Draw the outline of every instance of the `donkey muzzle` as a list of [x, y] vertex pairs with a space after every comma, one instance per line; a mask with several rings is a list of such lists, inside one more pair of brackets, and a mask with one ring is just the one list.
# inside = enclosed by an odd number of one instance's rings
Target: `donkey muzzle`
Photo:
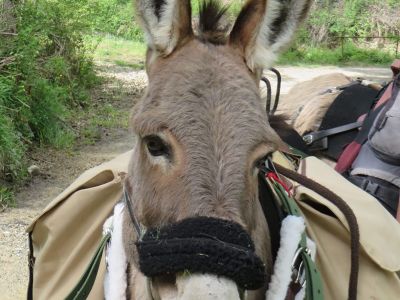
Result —
[[179, 222], [160, 228], [150, 228], [136, 244], [139, 256], [139, 264], [141, 272], [148, 277], [165, 276], [181, 273], [187, 274], [196, 273], [207, 273], [226, 277], [235, 282], [240, 288], [248, 290], [258, 289], [266, 285], [266, 276], [265, 265], [255, 252], [254, 244], [249, 235], [239, 224], [229, 221], [215, 218], [203, 217], [187, 218]]

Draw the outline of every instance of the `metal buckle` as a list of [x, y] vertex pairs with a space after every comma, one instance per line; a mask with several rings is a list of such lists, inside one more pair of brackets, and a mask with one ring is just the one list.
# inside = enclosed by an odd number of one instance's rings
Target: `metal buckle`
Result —
[[111, 245], [111, 237], [107, 242], [105, 248], [105, 258], [106, 270], [109, 270], [109, 249]]
[[311, 145], [314, 141], [314, 136], [312, 134], [308, 134], [303, 136], [303, 140], [306, 144], [307, 145]]
[[379, 188], [379, 184], [372, 182], [368, 180], [366, 185], [364, 189], [367, 192], [372, 195], [376, 196], [377, 194], [377, 192]]
[[311, 252], [308, 248], [304, 247], [299, 247], [295, 253], [291, 266], [292, 276], [291, 274], [292, 281], [293, 283], [298, 284], [299, 284], [303, 289], [306, 283], [306, 275], [305, 268], [303, 260], [301, 256], [303, 251], [308, 255], [312, 254], [311, 253]]

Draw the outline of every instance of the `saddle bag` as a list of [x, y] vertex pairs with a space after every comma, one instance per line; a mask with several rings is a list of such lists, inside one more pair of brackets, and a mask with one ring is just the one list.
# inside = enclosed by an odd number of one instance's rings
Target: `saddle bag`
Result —
[[375, 121], [368, 136], [369, 144], [377, 157], [388, 164], [400, 166], [400, 113], [400, 74], [393, 80], [392, 96], [386, 104], [384, 109], [380, 112]]
[[[77, 284], [97, 250], [102, 238], [102, 230], [105, 220], [112, 214], [115, 204], [121, 199], [124, 175], [132, 152], [127, 152], [111, 161], [85, 172], [61, 194], [47, 206], [43, 212], [28, 228], [30, 248], [30, 282], [28, 292], [28, 299], [65, 299]], [[400, 294], [400, 281], [396, 274], [400, 269], [400, 226], [374, 198], [353, 185], [321, 161], [313, 157], [302, 159], [298, 168], [281, 153], [275, 152], [273, 159], [276, 163], [294, 170], [318, 182], [339, 195], [353, 210], [357, 218], [360, 232], [360, 258], [358, 299], [379, 299], [396, 300]], [[320, 195], [294, 182], [294, 197], [306, 222], [307, 233], [317, 244], [316, 262], [323, 279], [324, 299], [346, 299], [347, 295], [350, 260], [349, 227], [343, 214], [329, 201]], [[103, 285], [106, 264], [103, 256], [92, 290], [86, 299], [104, 299]], [[390, 231], [390, 238], [381, 233]]]

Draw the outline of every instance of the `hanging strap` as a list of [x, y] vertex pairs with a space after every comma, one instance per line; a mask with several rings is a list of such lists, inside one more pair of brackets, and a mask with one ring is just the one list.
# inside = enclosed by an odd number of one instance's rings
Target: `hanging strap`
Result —
[[340, 126], [337, 127], [324, 130], [312, 132], [303, 136], [303, 139], [305, 143], [309, 146], [313, 144], [315, 142], [324, 138], [341, 133], [353, 130], [358, 128], [362, 126], [363, 122], [356, 121], [356, 122], [351, 123]]
[[82, 276], [78, 283], [69, 295], [64, 299], [69, 300], [83, 300], [87, 298], [92, 288], [96, 278], [101, 260], [104, 249], [111, 237], [111, 233], [107, 233], [102, 239], [97, 249], [86, 270]]

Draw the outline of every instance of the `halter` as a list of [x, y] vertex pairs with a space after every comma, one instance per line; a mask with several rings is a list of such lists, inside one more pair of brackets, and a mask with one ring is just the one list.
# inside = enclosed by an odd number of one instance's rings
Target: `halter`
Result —
[[[137, 245], [139, 256], [140, 271], [149, 279], [149, 288], [153, 286], [150, 278], [165, 274], [173, 274], [186, 269], [190, 271], [197, 271], [225, 276], [234, 280], [241, 289], [257, 289], [262, 287], [265, 283], [264, 267], [260, 259], [255, 255], [253, 242], [248, 234], [239, 225], [229, 221], [203, 217], [187, 219], [167, 227], [167, 231], [163, 229], [150, 229], [145, 231], [136, 218], [129, 193], [124, 185], [123, 200], [127, 209], [131, 222], [138, 238]], [[279, 195], [283, 196], [283, 193], [290, 193], [276, 171], [271, 159], [267, 158], [263, 165], [259, 166], [260, 200], [266, 220], [272, 234], [271, 239], [274, 262], [279, 246], [279, 232], [282, 221], [286, 214], [299, 215], [299, 209], [293, 200], [287, 197], [283, 197], [279, 200], [273, 196], [268, 197], [268, 201], [261, 196], [266, 194], [262, 189], [273, 183]], [[316, 268], [310, 256], [310, 252], [306, 244], [306, 237], [304, 232], [298, 248], [291, 265], [293, 282], [292, 287], [294, 295], [309, 282], [308, 288], [311, 288], [313, 296], [309, 299], [321, 299], [322, 293], [322, 285]], [[233, 232], [232, 236], [241, 236], [246, 239], [242, 242], [225, 237], [227, 233], [222, 231], [218, 234], [218, 228], [229, 228]], [[222, 269], [213, 267], [218, 265], [218, 261], [229, 257], [232, 263], [224, 265]], [[178, 260], [174, 259], [179, 253], [180, 249], [185, 249], [185, 253], [190, 252], [194, 254], [186, 259], [184, 255]], [[241, 270], [230, 270], [232, 265], [241, 267]], [[191, 236], [186, 236], [178, 231], [189, 231]], [[196, 257], [200, 249], [205, 256]], [[210, 230], [203, 230], [211, 222]], [[158, 255], [162, 255], [160, 260], [154, 259]], [[275, 225], [271, 220], [279, 221]], [[267, 206], [273, 204], [273, 209]], [[247, 249], [245, 245], [251, 245]], [[163, 253], [157, 253], [157, 249]], [[236, 258], [241, 255], [240, 260]], [[274, 216], [279, 216], [278, 220]], [[204, 239], [199, 240], [199, 236]]]

